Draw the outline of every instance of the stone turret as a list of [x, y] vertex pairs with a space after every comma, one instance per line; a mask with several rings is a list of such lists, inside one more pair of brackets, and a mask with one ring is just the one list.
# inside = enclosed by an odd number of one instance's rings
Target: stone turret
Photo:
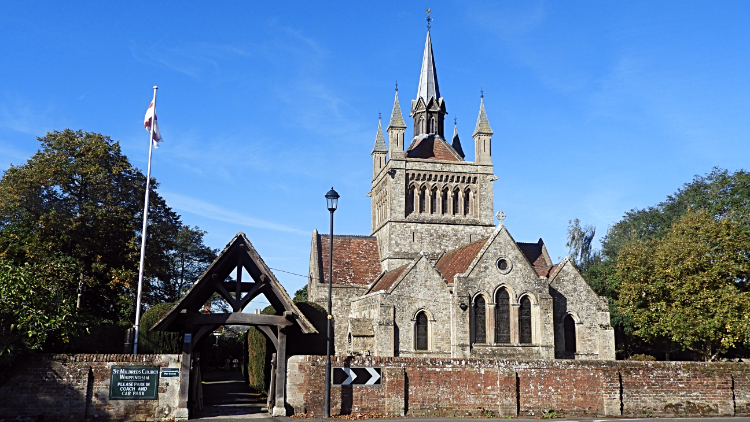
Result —
[[389, 137], [389, 153], [391, 159], [398, 159], [404, 157], [404, 134], [406, 129], [406, 125], [404, 120], [399, 102], [398, 93], [398, 88], [396, 88], [394, 103], [392, 112], [387, 130]]
[[373, 150], [371, 154], [373, 158], [373, 180], [379, 174], [386, 165], [386, 156], [388, 152], [388, 149], [385, 143], [382, 128], [381, 118], [379, 116], [378, 128], [375, 142]]
[[491, 153], [491, 140], [493, 133], [486, 114], [482, 95], [480, 103], [480, 109], [475, 129], [472, 136], [475, 141], [475, 163], [480, 164], [492, 164]]

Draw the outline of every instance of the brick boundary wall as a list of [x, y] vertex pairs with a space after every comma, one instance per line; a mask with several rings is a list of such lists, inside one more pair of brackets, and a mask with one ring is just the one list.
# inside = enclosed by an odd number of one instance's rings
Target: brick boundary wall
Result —
[[109, 421], [151, 421], [174, 420], [179, 392], [179, 377], [159, 379], [158, 400], [109, 400], [110, 368], [118, 365], [151, 366], [179, 368], [181, 355], [155, 355], [89, 354], [57, 355], [46, 354], [42, 355], [31, 355], [19, 360], [13, 367], [10, 374], [0, 386], [0, 421], [33, 420], [76, 421], [92, 420]]
[[[543, 416], [545, 412], [554, 411], [558, 417], [581, 416], [750, 416], [750, 364], [744, 363], [658, 362], [557, 360], [553, 361], [383, 357], [352, 357], [334, 356], [331, 366], [382, 367], [382, 386], [333, 386], [331, 392], [331, 415], [361, 412], [372, 412], [400, 415], [428, 416]], [[323, 414], [325, 356], [292, 356], [288, 362], [287, 403], [295, 414], [307, 413], [319, 416]]]

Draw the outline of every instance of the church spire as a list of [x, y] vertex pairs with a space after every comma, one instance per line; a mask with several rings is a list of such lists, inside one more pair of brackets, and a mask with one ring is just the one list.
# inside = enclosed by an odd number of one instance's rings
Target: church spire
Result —
[[387, 153], [388, 149], [385, 143], [382, 128], [381, 117], [379, 112], [379, 120], [375, 143], [372, 153]]
[[457, 132], [457, 118], [454, 118], [454, 132], [452, 140], [452, 145], [451, 145], [461, 158], [465, 158], [465, 154], [462, 149], [461, 143]]
[[426, 105], [431, 98], [439, 99], [440, 95], [435, 64], [433, 55], [430, 31], [428, 30], [423, 56], [422, 66], [420, 75], [417, 99], [422, 98]]

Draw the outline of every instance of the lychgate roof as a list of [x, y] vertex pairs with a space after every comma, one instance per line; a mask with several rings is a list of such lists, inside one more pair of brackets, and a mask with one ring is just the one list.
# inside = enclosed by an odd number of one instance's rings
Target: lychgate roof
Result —
[[[316, 329], [297, 307], [244, 234], [240, 232], [235, 236], [177, 304], [159, 321], [151, 329], [157, 331], [182, 331], [186, 324], [200, 320], [212, 321], [218, 325], [225, 324], [272, 325], [297, 324], [304, 334], [317, 333]], [[261, 294], [265, 296], [274, 308], [280, 313], [286, 314], [287, 317], [267, 315], [247, 314], [240, 312], [250, 301]], [[233, 313], [200, 315], [199, 311], [216, 291], [233, 307]], [[242, 273], [236, 270], [241, 267], [245, 269], [253, 281], [242, 280]], [[230, 277], [233, 273], [237, 274], [233, 281]]]

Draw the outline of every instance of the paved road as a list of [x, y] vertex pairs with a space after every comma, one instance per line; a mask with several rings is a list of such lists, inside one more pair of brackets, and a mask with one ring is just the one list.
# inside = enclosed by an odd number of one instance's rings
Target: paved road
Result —
[[[718, 417], [716, 418], [577, 418], [555, 419], [551, 422], [750, 422], [750, 418], [744, 417]], [[265, 416], [260, 415], [218, 418], [212, 420], [224, 422], [242, 422], [252, 418], [257, 421], [290, 422], [336, 422], [344, 420], [337, 418], [310, 418], [270, 417], [266, 412]], [[385, 418], [381, 419], [371, 419], [367, 421], [410, 422], [442, 422], [465, 421], [492, 420], [495, 421], [508, 420], [504, 418], [491, 419], [477, 418]], [[511, 418], [511, 422], [540, 422], [540, 419], [515, 419]]]
[[[196, 416], [196, 420], [207, 421], [224, 421], [258, 419], [268, 419], [269, 415], [266, 410], [266, 403], [265, 396], [252, 391], [243, 380], [242, 375], [239, 371], [217, 371], [203, 373], [203, 385], [204, 407]], [[295, 417], [294, 421], [301, 421]]]

